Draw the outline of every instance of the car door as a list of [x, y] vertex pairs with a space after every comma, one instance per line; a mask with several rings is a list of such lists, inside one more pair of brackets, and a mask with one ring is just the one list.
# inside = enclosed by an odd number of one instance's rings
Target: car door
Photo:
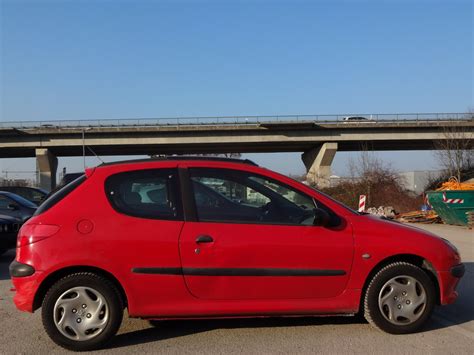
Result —
[[189, 190], [194, 199], [196, 215], [195, 220], [186, 222], [181, 233], [179, 245], [184, 277], [189, 291], [196, 297], [206, 299], [293, 299], [333, 297], [342, 293], [348, 281], [353, 255], [353, 241], [351, 227], [342, 219], [335, 225], [327, 227], [313, 226], [315, 202], [313, 198], [289, 186], [269, 177], [241, 170], [216, 168], [191, 167], [187, 170]]

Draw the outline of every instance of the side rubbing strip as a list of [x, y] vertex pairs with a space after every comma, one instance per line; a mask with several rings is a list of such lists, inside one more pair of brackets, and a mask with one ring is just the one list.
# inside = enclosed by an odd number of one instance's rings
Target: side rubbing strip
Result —
[[141, 268], [132, 268], [132, 272], [134, 273], [141, 274], [154, 274], [173, 275], [183, 275], [182, 268], [170, 268], [150, 267], [143, 267]]
[[147, 274], [181, 275], [198, 276], [341, 276], [347, 273], [343, 270], [306, 269], [292, 269], [270, 268], [133, 268], [132, 272], [136, 273]]

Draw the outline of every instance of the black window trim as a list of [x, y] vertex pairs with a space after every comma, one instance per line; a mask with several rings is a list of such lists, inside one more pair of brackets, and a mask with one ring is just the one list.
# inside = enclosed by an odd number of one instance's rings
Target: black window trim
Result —
[[187, 222], [198, 222], [196, 207], [194, 199], [192, 185], [188, 168], [184, 167], [178, 167], [179, 184], [180, 186], [181, 203], [183, 211], [184, 220]]
[[[177, 167], [166, 167], [160, 168], [155, 167], [151, 168], [148, 168], [132, 170], [128, 170], [115, 173], [108, 176], [105, 180], [103, 186], [103, 190], [107, 200], [114, 211], [120, 214], [125, 216], [150, 220], [173, 221], [184, 221], [183, 206], [181, 195], [182, 195], [181, 190], [179, 172]], [[138, 213], [136, 214], [127, 213], [116, 206], [109, 195], [107, 185], [109, 179], [115, 176], [123, 174], [130, 173], [142, 172], [144, 171], [157, 171], [155, 172], [164, 171], [168, 171], [173, 173], [173, 177], [172, 182], [174, 185], [174, 195], [173, 201], [176, 205], [176, 217], [172, 218], [165, 218], [162, 216], [153, 217], [149, 216], [145, 216]]]

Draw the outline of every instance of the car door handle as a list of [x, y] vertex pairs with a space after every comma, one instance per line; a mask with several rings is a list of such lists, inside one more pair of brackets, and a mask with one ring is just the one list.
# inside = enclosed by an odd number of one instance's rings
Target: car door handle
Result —
[[201, 235], [196, 238], [196, 243], [212, 243], [214, 241], [212, 237], [208, 235]]

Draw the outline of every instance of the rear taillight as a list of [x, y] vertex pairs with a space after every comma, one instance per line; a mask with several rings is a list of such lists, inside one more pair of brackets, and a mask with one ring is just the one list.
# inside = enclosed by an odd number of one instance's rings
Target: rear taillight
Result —
[[20, 230], [18, 234], [17, 241], [17, 247], [21, 247], [30, 244], [34, 243], [52, 236], [58, 232], [60, 228], [58, 225], [38, 224], [25, 224]]

